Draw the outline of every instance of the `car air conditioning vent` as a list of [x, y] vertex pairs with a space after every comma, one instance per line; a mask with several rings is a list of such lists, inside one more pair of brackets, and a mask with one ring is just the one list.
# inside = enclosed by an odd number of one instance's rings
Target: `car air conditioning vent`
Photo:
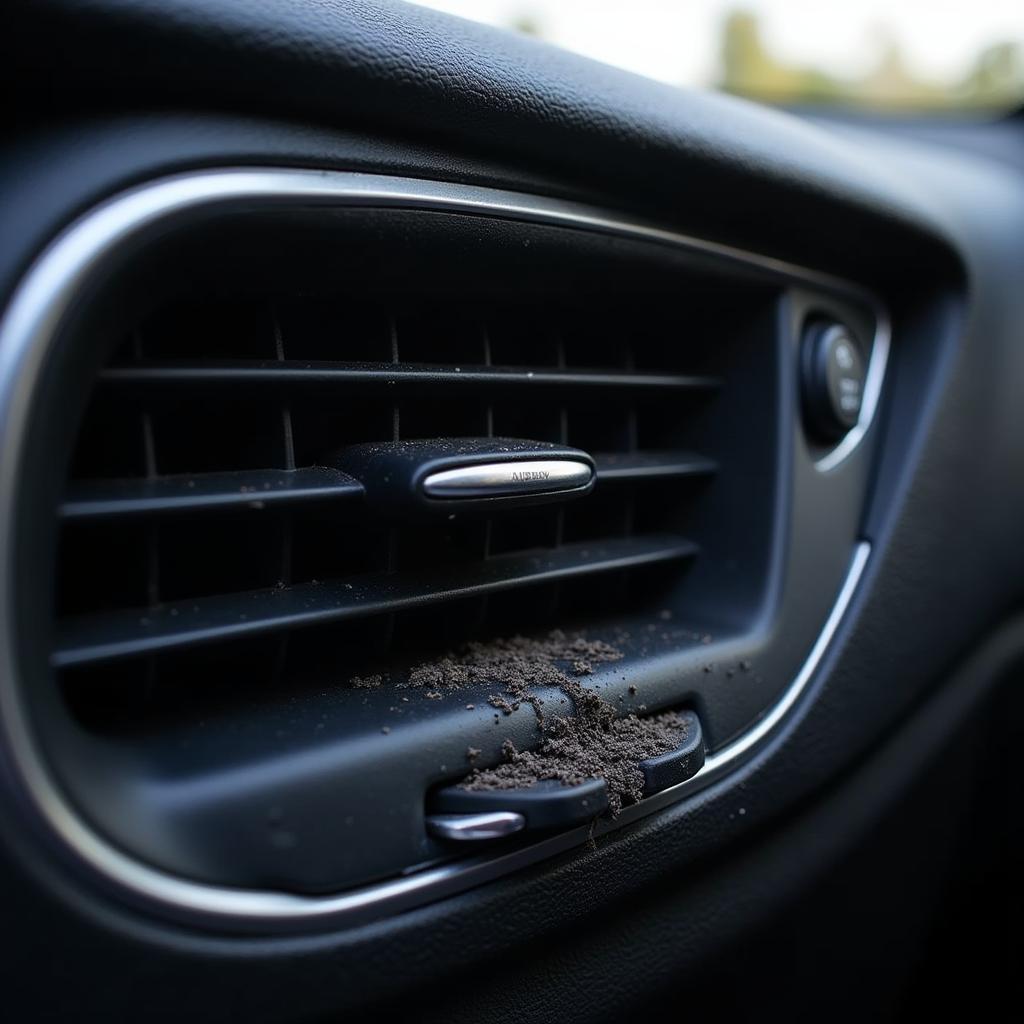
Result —
[[[349, 889], [360, 907], [397, 894], [408, 901], [476, 875], [456, 839], [471, 833], [427, 809], [465, 803], [453, 788], [470, 768], [499, 766], [508, 739], [522, 750], [541, 741], [533, 706], [503, 702], [500, 679], [440, 690], [406, 685], [452, 651], [519, 636], [561, 651], [563, 634], [615, 653], [587, 664], [582, 681], [625, 715], [681, 711], [692, 746], [650, 777], [700, 766], [705, 745], [718, 771], [795, 685], [850, 571], [870, 467], [870, 423], [885, 349], [879, 313], [863, 293], [802, 271], [551, 201], [366, 176], [210, 171], [144, 187], [86, 216], [34, 271], [65, 289], [34, 321], [16, 312], [34, 301], [31, 281], [3, 330], [36, 358], [14, 383], [26, 407], [8, 549], [15, 553], [15, 688], [41, 811], [90, 864], [129, 888], [217, 913], [303, 917]], [[847, 436], [826, 442], [801, 419], [801, 338], [822, 322], [838, 323], [866, 369], [861, 417]], [[572, 713], [567, 693], [539, 678], [534, 696]], [[550, 847], [506, 838], [525, 858]], [[644, 798], [618, 820], [653, 808]]]
[[[717, 456], [698, 447], [694, 425], [724, 386], [696, 345], [666, 345], [680, 323], [670, 306], [590, 298], [577, 309], [563, 302], [482, 304], [472, 297], [431, 309], [396, 295], [394, 305], [369, 302], [345, 290], [333, 297], [195, 296], [163, 306], [130, 332], [98, 375], [75, 449], [61, 519], [58, 645], [54, 654], [69, 700], [84, 723], [100, 729], [145, 727], [279, 691], [292, 696], [307, 684], [337, 686], [411, 658], [428, 658], [466, 640], [524, 630], [614, 625], [616, 615], [646, 609], [654, 617], [700, 550], [688, 520], [718, 471]], [[454, 438], [514, 438], [579, 448], [593, 457], [597, 483], [585, 500], [464, 515], [460, 505], [434, 522], [381, 522], [358, 481], [335, 466], [335, 454], [355, 445]]]

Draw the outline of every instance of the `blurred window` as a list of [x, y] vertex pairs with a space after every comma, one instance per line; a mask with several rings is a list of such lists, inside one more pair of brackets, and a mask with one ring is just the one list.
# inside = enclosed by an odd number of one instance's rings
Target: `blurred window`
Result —
[[753, 0], [740, 4], [718, 0], [416, 0], [422, 5], [525, 33], [616, 66], [679, 86], [719, 89], [769, 103], [790, 106], [842, 106], [901, 112], [1002, 112], [1024, 103], [1024, 0]]

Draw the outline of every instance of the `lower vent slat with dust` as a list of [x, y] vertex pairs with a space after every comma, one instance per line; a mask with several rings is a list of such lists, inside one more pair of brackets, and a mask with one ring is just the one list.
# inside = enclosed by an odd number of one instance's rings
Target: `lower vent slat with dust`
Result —
[[152, 610], [134, 610], [69, 621], [53, 657], [53, 664], [62, 667], [140, 655], [282, 630], [426, 607], [446, 601], [474, 598], [544, 583], [555, 583], [599, 574], [688, 559], [697, 555], [694, 543], [664, 534], [594, 543], [577, 542], [543, 553], [496, 556], [474, 566], [454, 567], [416, 573], [354, 577], [348, 582], [330, 581], [166, 604]]

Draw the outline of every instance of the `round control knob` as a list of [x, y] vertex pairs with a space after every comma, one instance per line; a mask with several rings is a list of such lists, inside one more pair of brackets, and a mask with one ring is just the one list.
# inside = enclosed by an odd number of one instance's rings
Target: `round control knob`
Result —
[[836, 322], [816, 322], [807, 328], [802, 345], [803, 394], [808, 431], [822, 441], [838, 441], [857, 423], [862, 405], [867, 366], [858, 345], [848, 328]]

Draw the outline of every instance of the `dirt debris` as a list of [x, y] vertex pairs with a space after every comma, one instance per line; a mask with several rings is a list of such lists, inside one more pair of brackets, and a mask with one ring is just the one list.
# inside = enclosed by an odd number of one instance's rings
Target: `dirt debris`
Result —
[[[513, 714], [519, 705], [514, 703], [506, 698], [499, 695], [489, 695], [487, 699], [489, 704], [504, 714], [509, 715]], [[495, 716], [495, 720], [498, 721], [498, 716]]]
[[504, 762], [495, 767], [474, 770], [460, 785], [474, 791], [525, 787], [542, 780], [556, 780], [565, 785], [578, 785], [590, 778], [601, 777], [607, 782], [610, 814], [616, 816], [624, 805], [638, 801], [643, 793], [644, 778], [637, 762], [673, 749], [685, 739], [686, 721], [674, 711], [643, 719], [631, 715], [621, 718], [607, 718], [605, 708], [612, 708], [598, 698], [602, 707], [574, 718], [551, 715], [544, 724], [544, 739], [538, 751], [520, 751], [507, 739], [502, 748]]
[[579, 675], [593, 673], [595, 665], [621, 660], [622, 651], [603, 641], [589, 639], [580, 634], [570, 635], [561, 630], [554, 630], [539, 638], [517, 636], [485, 642], [471, 642], [459, 651], [413, 668], [406, 683], [398, 686], [425, 687], [435, 690], [456, 688], [482, 682], [504, 685], [513, 694], [520, 688], [561, 685], [567, 674], [558, 663], [568, 663], [572, 672]]
[[382, 674], [374, 674], [363, 677], [352, 677], [351, 684], [354, 688], [365, 689], [379, 688], [384, 682]]
[[[608, 785], [610, 812], [614, 817], [624, 805], [641, 799], [644, 779], [637, 762], [677, 747], [685, 735], [685, 720], [673, 712], [642, 720], [633, 714], [618, 718], [615, 706], [580, 684], [577, 677], [594, 673], [594, 666], [620, 660], [623, 652], [606, 642], [555, 630], [540, 638], [513, 637], [486, 643], [470, 644], [457, 653], [413, 670], [408, 685], [455, 688], [480, 682], [502, 685], [504, 692], [488, 695], [488, 704], [508, 716], [525, 703], [532, 705], [544, 738], [538, 751], [519, 751], [509, 739], [502, 745], [503, 763], [495, 767], [474, 770], [460, 785], [472, 790], [521, 788], [542, 780], [555, 779], [566, 785], [577, 785], [590, 778], [603, 777]], [[536, 688], [557, 686], [573, 704], [575, 715], [546, 714]]]
[[[440, 699], [444, 693], [485, 682], [501, 689], [488, 695], [487, 703], [495, 709], [496, 724], [502, 715], [511, 715], [525, 703], [533, 708], [543, 737], [539, 749], [519, 751], [509, 738], [502, 746], [503, 762], [494, 767], [474, 769], [459, 785], [471, 790], [520, 788], [544, 780], [557, 780], [566, 785], [577, 785], [592, 777], [606, 779], [611, 816], [642, 797], [643, 777], [638, 762], [676, 748], [685, 738], [686, 720], [673, 711], [642, 719], [632, 712], [620, 718], [615, 706], [579, 683], [580, 677], [593, 675], [597, 666], [621, 660], [623, 651], [604, 641], [556, 629], [539, 638], [517, 636], [486, 642], [473, 642], [443, 657], [414, 667], [398, 688], [420, 688], [427, 699]], [[538, 689], [558, 687], [564, 695], [560, 703], [572, 703], [575, 715], [546, 713]], [[381, 676], [369, 676], [352, 682], [361, 687], [381, 686]], [[471, 747], [466, 754], [471, 764], [481, 751]], [[636, 686], [629, 685], [629, 694], [636, 695]]]

